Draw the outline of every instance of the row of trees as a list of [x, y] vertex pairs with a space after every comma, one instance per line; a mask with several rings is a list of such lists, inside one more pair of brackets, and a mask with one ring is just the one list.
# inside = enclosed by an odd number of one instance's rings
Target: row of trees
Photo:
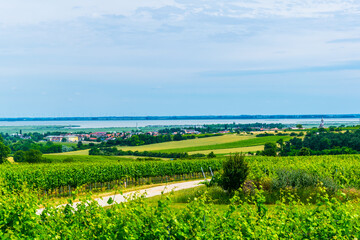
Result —
[[214, 158], [217, 156], [212, 152], [207, 155], [203, 154], [196, 154], [190, 155], [186, 152], [182, 153], [171, 153], [159, 152], [145, 151], [141, 152], [137, 151], [126, 151], [120, 150], [115, 147], [109, 148], [99, 148], [95, 147], [91, 149], [90, 148], [89, 155], [95, 155], [116, 156], [143, 156], [150, 157], [171, 158], [181, 158], [179, 159], [188, 158], [203, 158], [205, 157], [210, 158]]
[[344, 133], [338, 132], [337, 133], [329, 131], [324, 130], [319, 132], [313, 131], [309, 131], [304, 139], [298, 138], [293, 138], [285, 143], [281, 138], [277, 143], [266, 143], [264, 147], [264, 151], [258, 152], [257, 155], [274, 156], [278, 155], [283, 156], [297, 156], [320, 155], [329, 155], [352, 154], [356, 154], [360, 152], [360, 129], [353, 132], [348, 131]]

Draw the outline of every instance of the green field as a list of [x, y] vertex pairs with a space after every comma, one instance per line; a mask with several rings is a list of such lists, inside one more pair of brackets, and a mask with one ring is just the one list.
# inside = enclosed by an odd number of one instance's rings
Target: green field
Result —
[[69, 156], [76, 155], [76, 156], [81, 155], [89, 155], [89, 151], [87, 148], [86, 150], [82, 150], [74, 151], [59, 153], [46, 154], [46, 156], [57, 155], [65, 155]]
[[129, 150], [134, 151], [166, 151], [169, 149], [183, 148], [187, 148], [194, 147], [194, 148], [219, 144], [230, 144], [230, 143], [242, 141], [255, 138], [255, 136], [251, 135], [226, 134], [228, 135], [218, 136], [205, 138], [201, 138], [179, 141], [174, 141], [155, 144], [138, 146], [130, 147], [120, 147], [118, 148], [125, 151]]
[[225, 154], [234, 153], [238, 152], [239, 153], [243, 153], [254, 152], [264, 150], [264, 145], [258, 145], [260, 146], [255, 146], [236, 148], [219, 149], [213, 150], [207, 150], [197, 151], [187, 152], [190, 154], [208, 154], [211, 152], [218, 155]]
[[222, 136], [206, 138], [177, 141], [156, 144], [146, 145], [131, 147], [120, 147], [118, 148], [125, 151], [129, 150], [134, 151], [146, 151], [167, 152], [167, 153], [171, 152], [175, 153], [186, 152], [193, 154], [194, 153], [202, 153], [206, 154], [212, 151], [215, 153], [221, 154], [235, 152], [252, 152], [264, 149], [263, 148], [263, 145], [268, 142], [275, 142], [282, 138], [285, 141], [289, 140], [292, 137], [286, 136], [278, 136], [256, 137], [253, 135], [244, 135], [231, 134]]
[[248, 147], [257, 146], [261, 146], [268, 142], [275, 142], [279, 140], [280, 139], [284, 139], [284, 141], [288, 140], [292, 137], [284, 136], [269, 136], [267, 137], [260, 137], [256, 138], [256, 137], [239, 141], [235, 141], [226, 143], [220, 143], [209, 145], [197, 146], [187, 147], [171, 148], [158, 151], [161, 152], [192, 152], [199, 151], [214, 150], [225, 149], [229, 149], [230, 153], [232, 150], [230, 149], [235, 149]]
[[[275, 142], [280, 139], [288, 140], [292, 137], [286, 136], [279, 136], [257, 137], [253, 135], [246, 135], [230, 134], [226, 135], [213, 137], [192, 139], [191, 140], [175, 141], [168, 142], [155, 144], [145, 145], [130, 147], [129, 146], [123, 147], [117, 147], [124, 151], [146, 151], [163, 152], [167, 153], [171, 152], [174, 153], [187, 152], [191, 154], [201, 153], [203, 154], [207, 154], [213, 151], [216, 154], [225, 154], [239, 152], [254, 152], [262, 150], [265, 143], [270, 142]], [[68, 152], [63, 153], [49, 154], [47, 155], [65, 155], [69, 156], [74, 155], [88, 155], [89, 150], [82, 150], [78, 151]]]
[[[59, 163], [64, 162], [70, 161], [71, 162], [104, 162], [109, 160], [116, 161], [133, 161], [137, 159], [147, 158], [149, 157], [133, 156], [99, 156], [80, 154], [74, 155], [76, 154], [68, 154], [64, 153], [62, 154], [50, 154], [44, 155], [45, 158], [50, 160], [54, 162], [54, 163], [59, 162]], [[153, 158], [159, 160], [168, 160], [170, 159], [162, 158]]]

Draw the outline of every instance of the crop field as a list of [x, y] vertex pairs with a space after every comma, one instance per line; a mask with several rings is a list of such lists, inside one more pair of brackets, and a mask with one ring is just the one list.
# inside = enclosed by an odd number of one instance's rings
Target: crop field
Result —
[[[133, 161], [137, 159], [142, 159], [144, 158], [149, 159], [149, 157], [133, 156], [104, 156], [84, 155], [79, 155], [81, 154], [76, 155], [56, 154], [48, 154], [43, 156], [45, 157], [45, 158], [50, 160], [55, 163], [60, 162], [58, 163], [65, 162], [105, 162], [109, 160], [121, 162], [126, 161]], [[170, 159], [164, 158], [154, 158], [157, 160], [168, 160]]]
[[254, 152], [264, 150], [264, 145], [258, 145], [260, 146], [255, 146], [236, 148], [219, 149], [213, 150], [207, 150], [197, 151], [187, 152], [190, 154], [199, 154], [197, 153], [204, 154], [208, 154], [211, 152], [213, 152], [215, 154], [222, 154], [237, 153], [243, 153]]
[[73, 156], [74, 155], [89, 155], [89, 151], [87, 148], [86, 150], [82, 150], [74, 151], [59, 153], [46, 154], [45, 156], [61, 155]]
[[177, 146], [176, 148], [159, 150], [159, 152], [187, 152], [202, 151], [211, 150], [228, 149], [227, 152], [232, 151], [231, 149], [248, 147], [257, 146], [261, 146], [268, 142], [275, 142], [279, 140], [280, 139], [288, 140], [292, 137], [286, 136], [269, 136], [265, 137], [254, 137], [246, 139], [235, 141], [224, 143], [220, 143], [205, 145], [197, 146], [183, 147]]
[[43, 156], [45, 157], [45, 158], [50, 160], [55, 163], [58, 162], [99, 162], [99, 163], [107, 161], [131, 161], [134, 159], [133, 158], [125, 156], [106, 156], [80, 155], [76, 155], [56, 154], [48, 154]]
[[158, 151], [172, 149], [182, 148], [197, 147], [213, 145], [219, 144], [223, 144], [241, 141], [250, 139], [255, 138], [255, 136], [247, 135], [248, 136], [233, 134], [227, 134], [227, 135], [202, 138], [193, 139], [180, 141], [174, 141], [162, 143], [147, 145], [138, 146], [130, 147], [120, 147], [118, 148], [125, 151], [129, 150], [134, 151]]
[[182, 152], [203, 153], [208, 153], [215, 150], [218, 150], [218, 153], [243, 152], [262, 150], [263, 145], [268, 142], [275, 142], [280, 139], [288, 140], [292, 137], [286, 136], [279, 136], [257, 137], [250, 135], [246, 136], [242, 135], [231, 134], [222, 136], [205, 138], [177, 141], [155, 144], [139, 146], [131, 147], [120, 147], [118, 148], [125, 151], [129, 150], [134, 151], [146, 151], [167, 152], [171, 152], [178, 153]]
[[[37, 164], [6, 164], [0, 166], [0, 189], [2, 193], [0, 200], [2, 214], [0, 219], [6, 223], [0, 232], [6, 240], [12, 234], [17, 234], [15, 239], [33, 239], [42, 234], [60, 238], [66, 236], [70, 239], [85, 239], [100, 235], [107, 238], [121, 237], [119, 231], [127, 231], [121, 233], [134, 238], [155, 239], [177, 239], [181, 236], [190, 239], [229, 239], [230, 235], [251, 239], [281, 238], [306, 239], [354, 239], [359, 236], [358, 231], [360, 227], [359, 207], [354, 196], [360, 197], [360, 155], [316, 156], [308, 157], [268, 157], [262, 156], [246, 157], [249, 167], [248, 182], [260, 184], [265, 188], [255, 188], [247, 195], [235, 195], [232, 200], [219, 186], [197, 188], [174, 194], [172, 202], [166, 196], [148, 200], [140, 197], [126, 203], [103, 208], [95, 203], [84, 202], [78, 209], [72, 209], [71, 204], [64, 208], [51, 208], [40, 216], [35, 214], [44, 196], [64, 196], [64, 194], [76, 194], [82, 191], [102, 191], [116, 187], [125, 179], [131, 184], [164, 183], [168, 181], [200, 178], [202, 169], [207, 169], [211, 167], [214, 172], [221, 170], [224, 158], [193, 160], [155, 161], [133, 161], [126, 157], [68, 155], [45, 155], [58, 162]], [[24, 222], [11, 220], [20, 215], [30, 226], [28, 232], [16, 225]], [[67, 229], [60, 236], [52, 228]], [[36, 191], [32, 192], [23, 186], [26, 181], [27, 187], [33, 186]], [[327, 189], [342, 190], [335, 193], [327, 192]], [[63, 161], [71, 156], [75, 162]], [[280, 198], [275, 199], [277, 186]], [[84, 221], [91, 227], [84, 227]]]

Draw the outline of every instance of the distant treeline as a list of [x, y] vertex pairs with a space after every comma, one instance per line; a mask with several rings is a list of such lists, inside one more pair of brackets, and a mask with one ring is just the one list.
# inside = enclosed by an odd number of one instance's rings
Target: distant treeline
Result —
[[[196, 154], [190, 155], [186, 152], [182, 153], [170, 153], [156, 152], [146, 151], [142, 152], [136, 151], [126, 151], [120, 150], [115, 147], [109, 148], [99, 148], [95, 147], [91, 149], [90, 148], [89, 155], [95, 155], [116, 156], [123, 156], [127, 155], [134, 156], [158, 157], [163, 158], [177, 158], [181, 159], [186, 158], [202, 158], [207, 156], [204, 154]], [[212, 159], [213, 153], [211, 156], [209, 153], [208, 157]]]
[[325, 129], [320, 129], [317, 131], [312, 131], [308, 132], [304, 139], [298, 138], [294, 138], [287, 142], [280, 144], [280, 155], [284, 156], [305, 155], [330, 155], [351, 154], [355, 154], [360, 152], [360, 129], [353, 132], [348, 131], [344, 133], [338, 132], [331, 132]]
[[110, 140], [105, 143], [105, 142], [100, 146], [137, 146], [150, 144], [166, 142], [173, 141], [178, 141], [191, 139], [217, 136], [221, 136], [223, 134], [207, 134], [193, 135], [181, 134], [179, 133], [175, 135], [165, 134], [154, 136], [146, 134], [140, 134], [134, 135], [129, 138], [120, 138], [120, 137], [114, 140]]

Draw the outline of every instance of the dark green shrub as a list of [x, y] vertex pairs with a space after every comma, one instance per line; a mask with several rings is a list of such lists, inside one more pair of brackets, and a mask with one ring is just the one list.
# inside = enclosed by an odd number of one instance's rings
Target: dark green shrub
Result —
[[223, 171], [219, 185], [225, 190], [227, 190], [230, 192], [237, 190], [242, 186], [246, 179], [249, 173], [249, 168], [247, 163], [245, 160], [245, 155], [237, 153], [235, 155], [231, 155], [228, 159], [224, 161], [223, 166]]
[[14, 155], [14, 161], [17, 162], [25, 162], [26, 160], [26, 152], [21, 150], [17, 151], [16, 151]]
[[277, 147], [275, 143], [273, 143], [269, 142], [264, 145], [264, 150], [262, 154], [265, 156], [276, 156], [277, 154]]
[[42, 161], [42, 153], [38, 150], [30, 149], [30, 150], [25, 152], [25, 159], [26, 159], [25, 161], [29, 163], [38, 163]]
[[310, 149], [308, 148], [305, 147], [301, 148], [299, 152], [299, 156], [310, 156], [311, 154]]
[[289, 170], [283, 169], [277, 171], [277, 178], [273, 180], [272, 184], [272, 188], [275, 190], [283, 189], [288, 187], [297, 188], [315, 187], [322, 183], [324, 187], [333, 192], [335, 192], [338, 188], [337, 184], [331, 179], [318, 176], [317, 174], [308, 172], [302, 169], [291, 169]]

